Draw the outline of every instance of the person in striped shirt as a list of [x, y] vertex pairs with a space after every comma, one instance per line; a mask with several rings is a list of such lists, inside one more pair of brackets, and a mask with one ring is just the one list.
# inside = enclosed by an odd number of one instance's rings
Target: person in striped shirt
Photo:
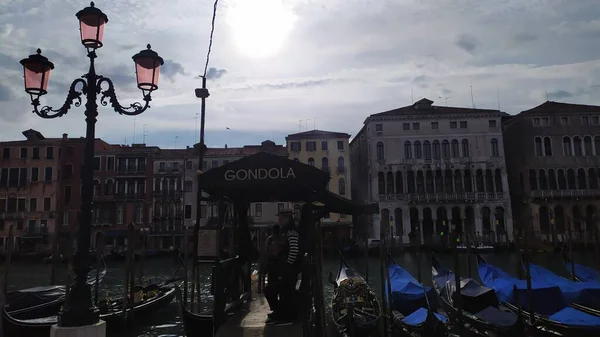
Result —
[[272, 323], [276, 325], [286, 325], [291, 324], [296, 318], [297, 311], [296, 308], [296, 286], [298, 279], [300, 261], [299, 242], [299, 236], [292, 215], [290, 214], [281, 222], [285, 225], [283, 227], [287, 240], [287, 244], [280, 264], [281, 268], [280, 273], [281, 277], [279, 293], [280, 297], [278, 310], [273, 313], [269, 318], [267, 323]]

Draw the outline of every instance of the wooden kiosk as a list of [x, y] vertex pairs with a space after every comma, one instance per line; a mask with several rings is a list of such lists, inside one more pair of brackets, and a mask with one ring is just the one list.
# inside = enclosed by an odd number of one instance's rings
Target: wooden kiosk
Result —
[[207, 336], [206, 332], [212, 330], [214, 336], [230, 314], [239, 310], [244, 303], [261, 294], [251, 294], [251, 275], [250, 264], [256, 255], [255, 248], [251, 239], [247, 213], [249, 204], [255, 202], [303, 202], [297, 228], [300, 236], [301, 248], [305, 247], [304, 251], [301, 283], [299, 291], [303, 303], [299, 303], [300, 317], [303, 323], [302, 336], [326, 336], [322, 271], [321, 238], [319, 228], [319, 220], [328, 212], [358, 215], [378, 212], [378, 204], [360, 205], [328, 191], [327, 186], [330, 179], [329, 173], [308, 165], [266, 152], [261, 152], [211, 170], [199, 176], [199, 184], [204, 192], [208, 193], [212, 201], [219, 201], [219, 219], [217, 227], [213, 229], [219, 238], [228, 208], [233, 209], [232, 234], [233, 240], [231, 257], [223, 258], [220, 246], [213, 261], [212, 284], [212, 291], [214, 298], [213, 310], [209, 312], [195, 312], [192, 305], [178, 294], [186, 336]]

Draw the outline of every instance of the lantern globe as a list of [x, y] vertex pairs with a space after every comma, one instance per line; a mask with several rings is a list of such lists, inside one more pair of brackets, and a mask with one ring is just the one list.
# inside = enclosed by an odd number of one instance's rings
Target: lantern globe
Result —
[[108, 21], [108, 17], [100, 9], [96, 8], [94, 2], [91, 2], [89, 7], [87, 7], [79, 11], [76, 15], [80, 23], [81, 42], [86, 48], [93, 49], [97, 49], [103, 46], [102, 42], [103, 38], [105, 25]]
[[164, 60], [155, 51], [151, 50], [151, 45], [147, 44], [147, 49], [141, 51], [132, 57], [133, 60], [136, 66], [137, 87], [142, 90], [151, 92], [158, 89], [158, 82], [160, 71], [160, 67], [164, 64]]
[[32, 95], [39, 96], [47, 93], [47, 88], [51, 70], [54, 69], [54, 64], [45, 57], [41, 55], [41, 50], [37, 48], [36, 54], [31, 55], [27, 58], [21, 60], [20, 62], [24, 69], [24, 83], [26, 92]]

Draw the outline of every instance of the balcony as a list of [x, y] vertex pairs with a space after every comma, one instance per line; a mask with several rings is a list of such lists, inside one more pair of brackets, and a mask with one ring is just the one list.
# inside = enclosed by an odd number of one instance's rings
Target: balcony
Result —
[[26, 228], [23, 233], [23, 237], [27, 237], [31, 238], [36, 237], [42, 237], [47, 236], [49, 232], [47, 227], [37, 227], [35, 228]]
[[9, 220], [17, 220], [21, 219], [21, 220], [25, 218], [25, 212], [3, 212], [5, 213], [0, 213], [0, 219]]
[[146, 166], [147, 165], [143, 164], [142, 165], [138, 165], [118, 166], [116, 172], [119, 174], [131, 174], [135, 173], [140, 174], [145, 174], [146, 172]]
[[158, 199], [167, 200], [177, 200], [182, 198], [183, 196], [183, 191], [181, 190], [170, 191], [158, 190], [154, 190], [153, 193], [154, 198]]
[[182, 172], [183, 171], [179, 168], [159, 168], [156, 174], [159, 175], [180, 175]]
[[111, 227], [116, 221], [115, 217], [102, 217], [98, 218], [93, 218], [92, 221], [92, 226], [97, 227]]
[[600, 190], [553, 190], [551, 191], [532, 191], [531, 194], [532, 198], [538, 199], [539, 198], [546, 198], [550, 199], [559, 198], [589, 198], [596, 197], [600, 196]]
[[323, 166], [322, 168], [321, 166], [321, 170], [325, 172], [330, 172], [330, 168], [328, 167]]
[[117, 200], [144, 200], [146, 196], [146, 192], [119, 192], [115, 193], [114, 198]]
[[473, 203], [494, 202], [504, 200], [507, 196], [505, 192], [468, 192], [464, 193], [422, 193], [400, 194], [379, 195], [379, 202], [390, 201], [400, 201], [412, 203], [430, 203], [469, 202]]

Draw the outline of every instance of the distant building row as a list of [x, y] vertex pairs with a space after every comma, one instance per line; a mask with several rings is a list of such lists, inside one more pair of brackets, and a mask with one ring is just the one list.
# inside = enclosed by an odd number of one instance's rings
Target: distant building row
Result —
[[[132, 223], [148, 232], [150, 249], [182, 248], [185, 229], [193, 227], [196, 221], [197, 179], [199, 146], [183, 149], [162, 149], [144, 144], [112, 145], [97, 138], [94, 168], [94, 191], [93, 232], [100, 230], [104, 231], [108, 247], [126, 245], [127, 225]], [[81, 170], [83, 162], [84, 138], [69, 138], [66, 133], [60, 138], [46, 138], [34, 129], [22, 132], [27, 140], [0, 142], [0, 252], [6, 244], [9, 226], [13, 225], [15, 236], [15, 251], [32, 252], [47, 250], [55, 233], [65, 239], [77, 229], [81, 194]], [[331, 172], [334, 178], [330, 186], [331, 191], [350, 197], [348, 134], [338, 133], [322, 133], [317, 140], [308, 142], [308, 148], [301, 144], [306, 139], [306, 133], [288, 135], [288, 148], [268, 140], [259, 145], [249, 145], [237, 148], [207, 148], [202, 165], [203, 172], [259, 152], [267, 152], [292, 158]], [[299, 214], [300, 205], [286, 202], [252, 203], [249, 214], [256, 229], [272, 225], [280, 209], [292, 209]], [[331, 213], [323, 222], [344, 225], [341, 236], [348, 237], [352, 218]], [[216, 220], [217, 204], [201, 202], [202, 226]], [[310, 146], [318, 142], [319, 150]]]
[[588, 237], [597, 220], [600, 192], [598, 179], [600, 175], [600, 107], [553, 102], [546, 102], [539, 106], [512, 116], [497, 110], [463, 108], [436, 106], [429, 99], [423, 99], [409, 106], [371, 115], [350, 144], [352, 169], [352, 198], [358, 201], [369, 202], [379, 201], [381, 214], [365, 220], [369, 223], [369, 237], [379, 238], [380, 226], [391, 226], [393, 234], [406, 242], [412, 237], [426, 243], [437, 243], [454, 228], [461, 233], [469, 233], [492, 241], [513, 240], [513, 226], [532, 228], [537, 238], [556, 243], [564, 239], [567, 228], [573, 228], [576, 237], [583, 239]]

